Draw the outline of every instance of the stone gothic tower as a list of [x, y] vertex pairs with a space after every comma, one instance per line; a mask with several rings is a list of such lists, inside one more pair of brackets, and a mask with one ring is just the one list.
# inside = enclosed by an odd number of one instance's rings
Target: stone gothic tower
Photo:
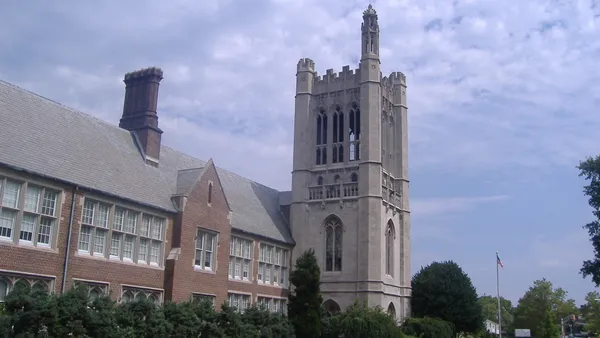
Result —
[[381, 306], [400, 319], [410, 315], [411, 278], [410, 259], [410, 223], [407, 151], [408, 147], [407, 128], [406, 84], [405, 74], [397, 72], [383, 78], [380, 69], [380, 45], [378, 17], [371, 4], [363, 14], [360, 67], [354, 71], [345, 65], [339, 74], [330, 69], [322, 76], [317, 75], [314, 62], [307, 58], [301, 59], [297, 66], [294, 131], [294, 147], [292, 185], [291, 230], [296, 243], [294, 259], [309, 248], [315, 249], [322, 273], [322, 290], [326, 308], [333, 313], [351, 305], [355, 299], [368, 302], [370, 306]]

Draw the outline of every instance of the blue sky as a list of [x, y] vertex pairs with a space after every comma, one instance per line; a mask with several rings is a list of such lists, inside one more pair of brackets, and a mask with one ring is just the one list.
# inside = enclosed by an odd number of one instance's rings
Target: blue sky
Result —
[[[480, 293], [495, 294], [495, 251], [499, 250], [506, 267], [502, 272], [502, 294], [515, 302], [537, 278], [546, 277], [579, 302], [594, 285], [577, 274], [583, 260], [592, 257], [592, 248], [581, 225], [591, 220], [591, 213], [581, 192], [583, 183], [575, 168], [580, 159], [600, 152], [600, 114], [596, 111], [600, 98], [598, 59], [600, 52], [600, 7], [592, 0], [452, 0], [392, 0], [375, 2], [380, 22], [383, 75], [399, 70], [407, 74], [408, 86], [413, 272], [434, 260], [454, 259], [465, 268]], [[143, 6], [112, 0], [93, 5], [89, 2], [10, 2], [0, 13], [0, 78], [116, 124], [122, 111], [124, 86], [121, 79], [126, 72], [150, 66], [162, 67], [165, 73], [159, 93], [160, 122], [166, 144], [203, 159], [214, 158], [216, 164], [279, 189], [290, 189], [295, 66], [301, 57], [312, 57], [320, 74], [329, 68], [358, 67], [361, 14], [368, 1], [328, 0], [221, 0], [217, 1], [147, 0]]]

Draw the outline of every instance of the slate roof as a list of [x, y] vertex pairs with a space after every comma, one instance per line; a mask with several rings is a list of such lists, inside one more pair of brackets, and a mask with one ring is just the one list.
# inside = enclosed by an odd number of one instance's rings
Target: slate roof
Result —
[[[109, 123], [62, 105], [6, 82], [0, 79], [0, 163], [12, 167], [74, 184], [171, 212], [176, 211], [170, 199], [172, 194], [179, 193], [186, 183], [201, 171], [205, 162], [165, 146], [161, 147], [159, 168], [146, 164], [129, 132]], [[287, 224], [280, 211], [278, 191], [223, 169], [216, 168], [232, 211], [232, 228], [290, 244], [294, 243]]]

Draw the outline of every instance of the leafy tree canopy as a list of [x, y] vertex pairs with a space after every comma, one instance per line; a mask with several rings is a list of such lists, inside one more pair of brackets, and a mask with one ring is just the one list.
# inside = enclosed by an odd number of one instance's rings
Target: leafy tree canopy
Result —
[[470, 278], [455, 262], [448, 261], [444, 262], [435, 262], [426, 267], [421, 268], [419, 272], [412, 277], [412, 312], [415, 317], [427, 317], [438, 318], [453, 323], [457, 332], [462, 333], [475, 333], [483, 330], [484, 320], [481, 305], [478, 300], [478, 296]]
[[[484, 318], [497, 323], [498, 321], [498, 305], [497, 298], [489, 295], [484, 295], [479, 298], [479, 302], [482, 308]], [[504, 298], [500, 296], [501, 307], [502, 321], [502, 325], [503, 331], [509, 331], [513, 327], [514, 313], [514, 308], [511, 301]]]
[[[580, 328], [580, 332], [583, 329], [586, 331], [592, 332], [597, 334], [600, 333], [600, 295], [597, 291], [593, 291], [588, 293], [585, 298], [586, 303], [581, 307], [582, 312], [581, 315], [585, 324], [583, 328]], [[572, 321], [574, 322], [569, 324], [577, 326], [577, 321]], [[578, 330], [573, 330], [576, 332]]]
[[560, 288], [554, 288], [551, 282], [545, 279], [533, 281], [534, 283], [519, 301], [514, 313], [514, 322], [515, 328], [531, 329], [532, 335], [538, 335], [545, 334], [549, 329], [543, 325], [548, 325], [546, 316], [550, 313], [553, 323], [558, 324], [561, 319], [578, 312], [575, 302], [571, 299], [567, 299], [567, 292]]
[[297, 337], [315, 338], [320, 336], [321, 330], [321, 305], [323, 301], [320, 291], [320, 269], [313, 249], [310, 249], [297, 258], [295, 268], [290, 275], [289, 281], [292, 285], [293, 291], [289, 294], [288, 313]]
[[579, 176], [584, 177], [588, 184], [584, 186], [584, 195], [588, 197], [588, 204], [592, 207], [593, 211], [594, 220], [583, 226], [588, 232], [593, 247], [594, 255], [593, 259], [584, 261], [580, 271], [585, 278], [591, 276], [593, 281], [597, 287], [600, 286], [600, 155], [594, 158], [588, 157], [577, 166], [580, 171]]

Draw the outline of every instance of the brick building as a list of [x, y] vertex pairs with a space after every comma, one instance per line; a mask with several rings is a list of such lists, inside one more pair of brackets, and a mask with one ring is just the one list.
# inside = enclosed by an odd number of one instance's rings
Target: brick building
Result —
[[197, 297], [208, 297], [218, 305], [225, 301], [241, 309], [253, 303], [264, 303], [275, 311], [283, 309], [287, 297], [289, 272], [293, 259], [309, 247], [315, 250], [322, 272], [322, 287], [326, 308], [334, 313], [357, 299], [385, 308], [399, 318], [410, 314], [410, 230], [408, 192], [406, 78], [398, 71], [385, 78], [381, 76], [379, 54], [379, 27], [375, 10], [370, 6], [363, 14], [360, 67], [352, 71], [347, 65], [338, 75], [331, 70], [318, 77], [313, 60], [304, 57], [297, 64], [294, 134], [294, 153], [291, 191], [278, 191], [215, 166], [212, 160], [202, 161], [162, 145], [157, 110], [159, 84], [164, 75], [159, 68], [150, 68], [126, 74], [123, 114], [118, 127], [0, 80], [0, 300], [19, 281], [53, 292], [62, 292], [75, 283], [86, 283], [94, 294], [108, 293], [118, 301], [147, 297], [157, 302], [187, 300]]
[[145, 297], [161, 302], [165, 300], [181, 301], [196, 297], [210, 297], [218, 304], [228, 300], [240, 308], [259, 300], [279, 310], [287, 295], [290, 250], [294, 243], [283, 215], [273, 207], [278, 205], [279, 192], [214, 166], [212, 160], [203, 162], [160, 144], [162, 131], [158, 128], [156, 111], [159, 81], [163, 78], [161, 69], [152, 68], [127, 74], [125, 102], [120, 128], [66, 107], [5, 82], [0, 82], [0, 299], [20, 280], [29, 283], [34, 287], [60, 293], [76, 282], [90, 284], [92, 293], [109, 293], [117, 300]]

